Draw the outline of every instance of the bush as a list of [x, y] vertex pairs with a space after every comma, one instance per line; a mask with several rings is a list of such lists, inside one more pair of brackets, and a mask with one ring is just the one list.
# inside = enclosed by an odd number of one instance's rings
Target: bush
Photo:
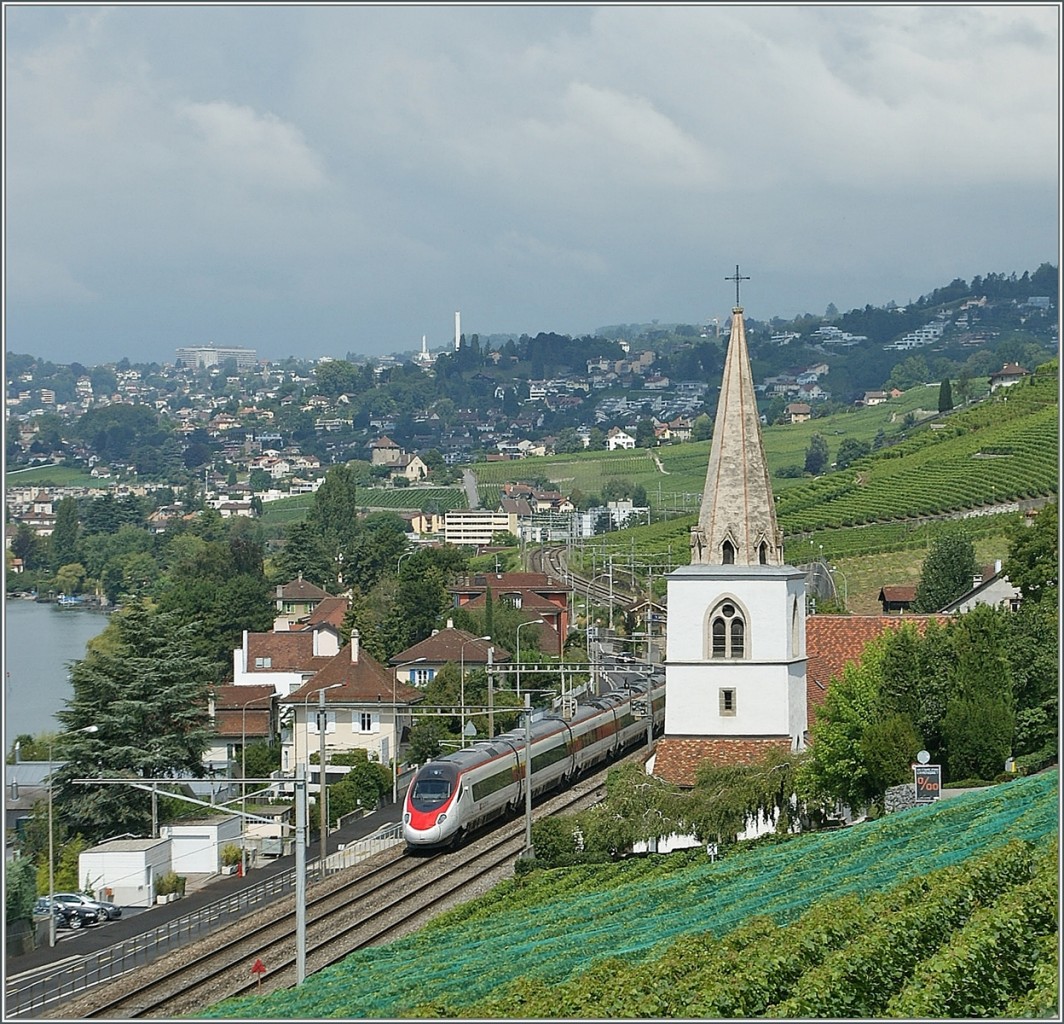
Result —
[[158, 880], [155, 887], [155, 891], [157, 895], [167, 895], [180, 892], [182, 888], [182, 884], [177, 873], [171, 870], [161, 876]]
[[223, 866], [232, 866], [240, 863], [242, 859], [242, 852], [240, 847], [234, 844], [230, 843], [223, 848], [221, 857]]

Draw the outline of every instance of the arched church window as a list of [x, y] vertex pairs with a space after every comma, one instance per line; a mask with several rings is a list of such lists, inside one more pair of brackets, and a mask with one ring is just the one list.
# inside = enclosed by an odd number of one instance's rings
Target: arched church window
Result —
[[734, 564], [735, 560], [735, 547], [729, 540], [725, 540], [722, 545], [722, 564]]
[[792, 603], [791, 632], [791, 656], [800, 656], [802, 652], [800, 650], [800, 624], [797, 599]]
[[739, 658], [745, 657], [746, 648], [745, 637], [745, 620], [742, 612], [732, 601], [725, 601], [710, 615], [710, 657], [714, 659]]
[[738, 658], [743, 657], [744, 649], [744, 637], [745, 633], [743, 620], [740, 618], [736, 618], [731, 621], [730, 627], [731, 639], [731, 643], [730, 656]]
[[766, 542], [762, 542], [759, 546], [758, 552], [759, 556], [759, 563], [763, 565], [768, 564], [768, 551]]
[[722, 658], [726, 657], [727, 650], [726, 639], [726, 625], [723, 618], [718, 618], [713, 620], [712, 627], [712, 658]]

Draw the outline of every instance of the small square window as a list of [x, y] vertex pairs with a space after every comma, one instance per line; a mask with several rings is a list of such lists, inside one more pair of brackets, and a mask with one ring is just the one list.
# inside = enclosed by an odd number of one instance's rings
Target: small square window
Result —
[[736, 693], [734, 689], [726, 689], [722, 688], [719, 692], [720, 704], [720, 716], [734, 716], [736, 713]]

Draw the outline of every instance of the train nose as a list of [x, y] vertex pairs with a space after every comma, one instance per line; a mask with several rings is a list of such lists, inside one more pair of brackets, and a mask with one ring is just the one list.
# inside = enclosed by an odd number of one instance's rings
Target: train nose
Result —
[[446, 813], [440, 813], [432, 823], [424, 822], [417, 825], [408, 822], [405, 830], [408, 843], [414, 845], [431, 845], [440, 843], [445, 837], [445, 823], [448, 817]]

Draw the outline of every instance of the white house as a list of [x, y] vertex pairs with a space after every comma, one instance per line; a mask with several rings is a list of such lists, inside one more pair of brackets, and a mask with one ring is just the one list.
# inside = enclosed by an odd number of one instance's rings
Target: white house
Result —
[[155, 903], [155, 887], [159, 878], [171, 870], [171, 844], [168, 838], [122, 839], [111, 840], [88, 849], [79, 854], [78, 865], [79, 884], [88, 880], [88, 887], [95, 896], [123, 907], [149, 907]]
[[222, 850], [227, 844], [240, 845], [242, 834], [241, 816], [237, 815], [224, 815], [192, 820], [184, 820], [160, 827], [160, 834], [170, 841], [170, 857], [171, 869], [179, 875], [196, 874], [212, 874], [220, 871]]
[[608, 450], [612, 451], [620, 449], [634, 449], [636, 446], [636, 439], [631, 435], [625, 431], [617, 427], [613, 427], [607, 432], [606, 443]]

